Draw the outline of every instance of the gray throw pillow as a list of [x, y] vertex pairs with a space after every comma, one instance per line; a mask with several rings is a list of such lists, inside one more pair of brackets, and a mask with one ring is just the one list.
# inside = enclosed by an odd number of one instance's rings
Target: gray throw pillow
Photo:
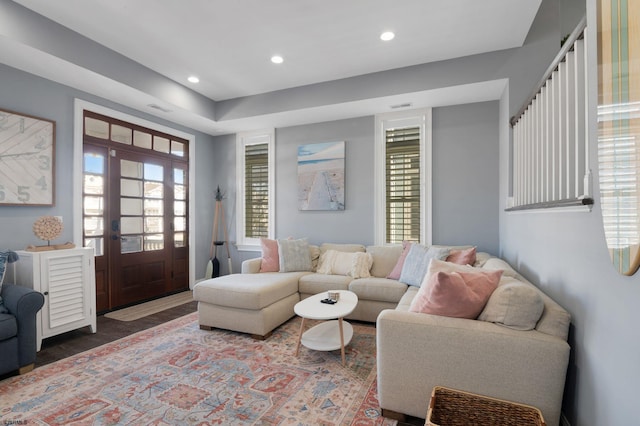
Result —
[[404, 263], [399, 281], [412, 286], [420, 287], [423, 280], [429, 268], [429, 264], [432, 259], [445, 260], [448, 256], [450, 252], [450, 248], [436, 247], [433, 246], [429, 247], [419, 244], [412, 244]]
[[492, 294], [480, 315], [476, 319], [495, 323], [516, 330], [530, 330], [534, 329], [542, 314], [544, 309], [544, 301], [538, 292], [530, 286], [518, 280], [506, 276], [503, 281]]
[[310, 271], [312, 270], [312, 263], [308, 241], [306, 239], [288, 240], [288, 239], [278, 240], [279, 268], [279, 272]]

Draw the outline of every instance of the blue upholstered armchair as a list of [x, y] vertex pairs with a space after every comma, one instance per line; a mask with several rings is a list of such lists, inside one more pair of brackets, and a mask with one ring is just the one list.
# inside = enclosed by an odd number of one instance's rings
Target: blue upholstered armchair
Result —
[[36, 357], [36, 314], [42, 307], [44, 303], [44, 297], [41, 293], [25, 287], [4, 283], [1, 288], [0, 294], [2, 302], [0, 306], [0, 375], [18, 370], [20, 375], [33, 370]]

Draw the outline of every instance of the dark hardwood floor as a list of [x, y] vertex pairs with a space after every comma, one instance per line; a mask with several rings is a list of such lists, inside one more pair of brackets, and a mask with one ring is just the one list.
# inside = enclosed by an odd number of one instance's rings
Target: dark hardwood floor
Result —
[[41, 350], [37, 355], [36, 368], [116, 340], [137, 332], [144, 330], [196, 311], [198, 302], [194, 301], [172, 308], [132, 321], [127, 322], [111, 319], [101, 315], [97, 317], [97, 333], [91, 333], [88, 327], [83, 328], [58, 335], [43, 340]]

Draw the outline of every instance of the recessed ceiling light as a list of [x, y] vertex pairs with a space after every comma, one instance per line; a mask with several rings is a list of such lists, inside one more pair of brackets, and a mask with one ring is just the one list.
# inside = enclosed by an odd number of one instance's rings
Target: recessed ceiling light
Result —
[[279, 64], [283, 63], [284, 60], [282, 56], [276, 55], [275, 55], [271, 57], [271, 62], [276, 63], [274, 64]]
[[189, 76], [188, 79], [189, 82], [192, 83], [199, 83], [200, 80], [199, 79], [197, 76]]
[[380, 39], [384, 41], [388, 41], [392, 40], [395, 36], [396, 35], [392, 32], [389, 31], [385, 32], [380, 35]]

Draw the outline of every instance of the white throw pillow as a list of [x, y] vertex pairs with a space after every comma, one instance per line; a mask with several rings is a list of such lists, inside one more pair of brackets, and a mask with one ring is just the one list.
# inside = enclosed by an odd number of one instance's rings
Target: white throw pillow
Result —
[[346, 276], [350, 275], [355, 254], [356, 253], [336, 252], [335, 253], [331, 267], [331, 269], [333, 274]]
[[320, 255], [318, 264], [316, 272], [322, 274], [332, 274], [332, 267], [337, 251], [333, 250], [327, 250]]
[[320, 257], [320, 261], [316, 272], [323, 274], [331, 274], [349, 276], [356, 278], [361, 278], [370, 277], [370, 270], [373, 263], [373, 258], [369, 253], [359, 252], [344, 252], [333, 250], [326, 250]]
[[354, 254], [352, 261], [351, 270], [350, 275], [354, 278], [367, 278], [371, 276], [370, 271], [372, 267], [373, 263], [373, 256], [369, 253], [363, 253], [359, 252]]

